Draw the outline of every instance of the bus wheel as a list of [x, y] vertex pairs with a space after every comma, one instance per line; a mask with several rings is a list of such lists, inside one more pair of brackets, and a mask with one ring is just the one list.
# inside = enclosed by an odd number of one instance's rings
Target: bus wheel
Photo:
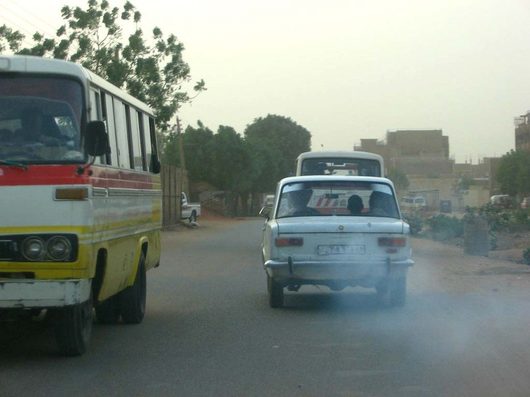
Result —
[[141, 323], [145, 314], [146, 298], [146, 280], [145, 259], [145, 255], [142, 251], [140, 258], [134, 284], [121, 292], [119, 296], [119, 305], [123, 321], [128, 324], [136, 324]]
[[91, 337], [93, 315], [92, 317], [93, 306], [91, 296], [89, 300], [83, 303], [59, 309], [56, 314], [55, 335], [57, 344], [61, 353], [66, 356], [76, 356], [81, 355], [85, 352]]
[[96, 316], [98, 323], [103, 324], [115, 324], [118, 322], [120, 315], [120, 309], [118, 300], [116, 295], [111, 297], [95, 306], [95, 310]]

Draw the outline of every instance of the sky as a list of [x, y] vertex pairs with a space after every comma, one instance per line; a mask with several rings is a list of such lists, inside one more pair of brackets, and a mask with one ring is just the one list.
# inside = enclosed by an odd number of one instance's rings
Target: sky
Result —
[[[183, 125], [197, 125], [198, 119], [215, 132], [219, 125], [233, 126], [240, 134], [257, 118], [273, 114], [288, 117], [311, 132], [313, 150], [350, 150], [364, 138], [385, 139], [387, 131], [410, 129], [441, 129], [449, 138], [450, 156], [458, 162], [479, 162], [485, 157], [501, 156], [514, 148], [514, 117], [530, 112], [530, 0], [449, 0], [439, 1], [417, 0], [270, 0], [266, 1], [232, 0], [131, 0], [142, 15], [142, 28], [147, 34], [157, 25], [166, 35], [175, 34], [185, 47], [184, 58], [191, 67], [192, 80], [205, 79], [207, 90], [180, 109], [179, 116]], [[0, 25], [5, 24], [29, 36], [37, 30], [51, 36], [61, 23], [60, 8], [65, 5], [86, 7], [87, 0], [0, 0]], [[110, 0], [111, 6], [121, 6], [123, 1]]]

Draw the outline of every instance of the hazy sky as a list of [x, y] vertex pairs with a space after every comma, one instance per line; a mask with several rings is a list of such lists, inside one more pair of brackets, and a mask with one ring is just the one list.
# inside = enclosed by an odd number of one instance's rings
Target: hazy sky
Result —
[[[273, 0], [263, 1], [223, 0], [132, 0], [142, 14], [144, 31], [149, 32], [158, 25], [165, 34], [174, 33], [186, 45], [185, 60], [190, 64], [193, 80], [204, 79], [209, 89], [183, 108], [179, 114], [185, 126], [200, 120], [215, 132], [219, 124], [233, 126], [240, 134], [255, 118], [273, 114], [289, 117], [312, 132], [313, 149], [350, 149], [363, 138], [385, 139], [386, 130], [409, 129], [441, 129], [449, 138], [451, 155], [459, 162], [500, 155], [514, 148], [513, 118], [530, 110], [530, 0], [450, 0], [438, 1], [416, 0], [407, 1], [391, 0]], [[65, 4], [86, 6], [87, 0], [0, 0], [0, 23], [16, 28], [29, 36], [36, 30], [52, 34], [60, 24], [60, 7]], [[122, 1], [110, 0], [111, 5], [123, 5]]]

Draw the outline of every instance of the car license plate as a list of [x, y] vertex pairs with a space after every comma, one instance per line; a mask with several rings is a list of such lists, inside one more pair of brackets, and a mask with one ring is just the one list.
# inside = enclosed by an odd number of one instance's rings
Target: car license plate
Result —
[[361, 255], [365, 254], [365, 245], [341, 245], [337, 244], [335, 245], [321, 245], [317, 246], [317, 251], [318, 255]]

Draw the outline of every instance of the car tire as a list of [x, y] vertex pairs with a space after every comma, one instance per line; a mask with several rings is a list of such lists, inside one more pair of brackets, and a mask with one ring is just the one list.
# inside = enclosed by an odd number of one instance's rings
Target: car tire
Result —
[[101, 324], [115, 324], [119, 321], [120, 315], [120, 310], [118, 298], [117, 296], [113, 296], [95, 306], [96, 320]]
[[389, 279], [377, 285], [376, 289], [379, 302], [388, 307], [399, 307], [404, 306], [406, 301], [407, 285], [407, 280], [406, 276], [401, 276], [401, 277]]
[[196, 211], [192, 211], [192, 212], [189, 218], [189, 222], [191, 223], [195, 223], [197, 220], [197, 216]]
[[128, 287], [119, 294], [119, 307], [124, 324], [137, 324], [141, 323], [145, 315], [146, 301], [146, 280], [145, 259], [145, 255], [142, 251], [140, 258], [136, 274], [134, 283], [132, 286]]
[[284, 297], [283, 286], [271, 277], [267, 275], [267, 284], [268, 290], [269, 306], [272, 308], [279, 308], [283, 306], [284, 301]]
[[56, 315], [55, 328], [55, 336], [58, 347], [61, 354], [67, 356], [78, 356], [84, 354], [90, 341], [92, 331], [93, 313], [92, 297], [88, 301], [75, 305], [65, 307], [57, 310], [55, 314]]

